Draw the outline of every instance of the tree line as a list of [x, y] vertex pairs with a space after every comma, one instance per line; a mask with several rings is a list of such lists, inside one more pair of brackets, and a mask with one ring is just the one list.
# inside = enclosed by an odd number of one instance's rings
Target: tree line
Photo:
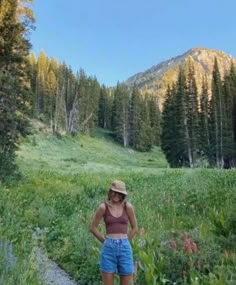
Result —
[[221, 76], [218, 65], [217, 59], [215, 59], [211, 83], [209, 84], [205, 76], [203, 77], [201, 91], [198, 92], [195, 79], [195, 74], [193, 62], [189, 59], [186, 65], [179, 68], [178, 77], [177, 82], [168, 88], [162, 114], [162, 123], [161, 146], [171, 167], [194, 167], [204, 163], [210, 166], [221, 168], [236, 167], [236, 70], [233, 62], [228, 72]]
[[111, 132], [115, 139], [125, 146], [129, 146], [141, 151], [145, 151], [150, 150], [152, 146], [160, 144], [160, 111], [157, 97], [149, 95], [143, 95], [135, 88], [129, 88], [124, 84], [117, 83], [117, 87], [111, 88], [100, 85], [96, 78], [87, 76], [82, 69], [76, 74], [64, 63], [58, 63], [55, 59], [51, 59], [42, 51], [37, 59], [32, 53], [29, 57], [30, 67], [31, 65], [30, 75], [32, 95], [31, 99], [32, 111], [32, 116], [41, 120], [50, 126], [53, 133], [57, 134], [64, 131], [71, 136], [80, 132], [89, 133], [96, 127], [101, 127]]

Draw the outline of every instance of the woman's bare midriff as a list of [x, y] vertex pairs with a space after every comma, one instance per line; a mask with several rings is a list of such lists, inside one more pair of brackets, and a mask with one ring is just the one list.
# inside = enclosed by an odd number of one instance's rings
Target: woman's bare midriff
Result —
[[129, 236], [126, 234], [119, 234], [115, 233], [117, 234], [108, 234], [107, 237], [116, 238], [126, 238]]

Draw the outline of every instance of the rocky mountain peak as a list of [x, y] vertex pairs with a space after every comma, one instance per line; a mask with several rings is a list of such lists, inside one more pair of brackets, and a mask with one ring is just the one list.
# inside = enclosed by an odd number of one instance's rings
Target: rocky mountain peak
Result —
[[202, 47], [196, 47], [192, 48], [183, 54], [172, 58], [155, 65], [143, 72], [138, 73], [131, 77], [127, 79], [125, 83], [129, 86], [137, 86], [142, 92], [155, 94], [160, 97], [160, 102], [163, 102], [164, 97], [166, 92], [167, 86], [177, 79], [179, 65], [184, 65], [190, 57], [194, 65], [196, 80], [199, 91], [200, 90], [202, 79], [205, 74], [210, 83], [215, 58], [217, 58], [219, 69], [222, 76], [230, 67], [232, 60], [236, 65], [236, 60], [230, 55], [222, 51], [215, 50]]

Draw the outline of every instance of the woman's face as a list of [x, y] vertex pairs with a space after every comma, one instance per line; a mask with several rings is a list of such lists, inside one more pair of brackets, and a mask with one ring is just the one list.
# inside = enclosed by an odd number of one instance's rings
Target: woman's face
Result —
[[110, 197], [113, 202], [120, 202], [124, 200], [124, 194], [111, 190], [110, 191]]

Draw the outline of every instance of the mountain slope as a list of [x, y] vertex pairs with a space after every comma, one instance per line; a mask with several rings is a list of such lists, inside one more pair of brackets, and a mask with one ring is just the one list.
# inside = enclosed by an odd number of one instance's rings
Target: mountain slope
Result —
[[225, 71], [229, 69], [231, 62], [234, 62], [236, 65], [236, 59], [229, 55], [224, 52], [205, 48], [192, 48], [183, 54], [160, 63], [143, 72], [138, 73], [131, 77], [127, 79], [125, 83], [129, 86], [136, 86], [142, 91], [148, 93], [153, 93], [160, 97], [160, 102], [162, 102], [165, 95], [166, 90], [167, 86], [177, 79], [178, 67], [185, 64], [189, 58], [192, 60], [195, 68], [196, 80], [198, 88], [199, 90], [201, 85], [202, 77], [206, 74], [208, 81], [210, 82], [212, 75], [212, 71], [214, 63], [214, 59], [217, 58], [219, 69], [222, 76]]
[[43, 132], [41, 127], [41, 130], [37, 131], [32, 135], [23, 140], [20, 145], [17, 154], [18, 160], [18, 164], [21, 170], [25, 173], [29, 171], [41, 169], [63, 173], [79, 173], [89, 171], [97, 172], [118, 171], [126, 169], [132, 170], [131, 169], [140, 171], [149, 169], [166, 168], [168, 165], [164, 156], [159, 147], [154, 147], [151, 152], [137, 152], [132, 149], [123, 147], [112, 139], [110, 135], [101, 129], [96, 130], [92, 137], [90, 136], [82, 135], [74, 137], [64, 136], [57, 138], [51, 134]]

